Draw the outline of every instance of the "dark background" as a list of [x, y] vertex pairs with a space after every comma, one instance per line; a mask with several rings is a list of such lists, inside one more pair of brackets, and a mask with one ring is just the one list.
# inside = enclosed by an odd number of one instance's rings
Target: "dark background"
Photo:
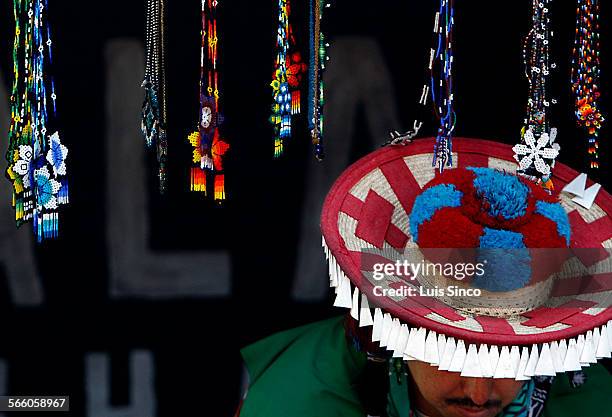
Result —
[[[160, 254], [222, 249], [230, 252], [232, 271], [232, 295], [223, 298], [150, 300], [134, 298], [117, 300], [109, 295], [108, 243], [105, 237], [106, 224], [107, 174], [105, 131], [105, 43], [116, 38], [144, 38], [144, 2], [131, 0], [95, 2], [50, 1], [60, 118], [58, 124], [70, 149], [71, 206], [64, 213], [60, 240], [34, 247], [45, 296], [43, 304], [27, 308], [13, 302], [5, 274], [0, 267], [0, 355], [9, 365], [7, 394], [70, 394], [73, 415], [86, 416], [84, 356], [91, 351], [111, 354], [112, 405], [129, 404], [129, 352], [140, 348], [154, 353], [157, 416], [193, 415], [230, 416], [238, 401], [242, 367], [239, 348], [273, 332], [336, 314], [329, 297], [304, 302], [295, 300], [291, 291], [300, 237], [300, 217], [318, 215], [302, 209], [309, 180], [308, 169], [312, 156], [303, 117], [296, 122], [294, 135], [282, 160], [272, 160], [273, 142], [269, 125], [270, 87], [277, 17], [276, 1], [222, 0], [220, 14], [223, 79], [222, 97], [226, 118], [223, 132], [233, 147], [226, 160], [228, 200], [223, 209], [187, 191], [191, 148], [185, 138], [197, 122], [199, 62], [199, 0], [169, 1], [168, 68], [170, 161], [170, 191], [163, 197], [158, 196], [153, 157], [149, 158], [150, 248]], [[522, 36], [528, 31], [530, 1], [496, 2], [474, 0], [456, 3], [456, 81], [457, 135], [516, 143], [522, 123], [527, 97], [521, 59]], [[330, 66], [334, 65], [333, 42], [340, 39], [371, 38], [381, 47], [394, 89], [400, 125], [388, 129], [408, 129], [419, 110], [417, 103], [425, 77], [425, 65], [431, 44], [434, 1], [343, 1], [334, 1], [324, 20], [332, 47]], [[575, 21], [575, 2], [560, 0], [552, 10], [556, 33], [553, 54], [559, 66], [551, 91], [560, 99], [552, 117], [560, 131], [561, 161], [581, 171], [586, 170], [586, 141], [575, 126], [569, 80], [569, 68]], [[7, 90], [10, 83], [13, 34], [12, 1], [0, 1], [0, 67]], [[351, 141], [349, 161], [363, 155], [387, 138], [373, 137], [366, 123], [368, 106], [363, 102], [351, 137], [327, 137], [331, 140]], [[293, 25], [306, 57], [307, 2], [293, 0]], [[609, 188], [607, 126], [601, 133], [603, 170], [588, 174]], [[602, 107], [605, 113], [609, 108], [609, 60], [604, 52], [602, 67]], [[610, 39], [607, 23], [603, 26], [602, 49], [607, 52]], [[436, 129], [430, 114], [421, 133], [431, 135]], [[602, 22], [610, 19], [609, 2], [602, 2]], [[202, 264], [202, 280], [215, 280]], [[354, 59], [366, 65], [370, 58], [366, 53]], [[372, 72], [373, 84], [382, 73]]]

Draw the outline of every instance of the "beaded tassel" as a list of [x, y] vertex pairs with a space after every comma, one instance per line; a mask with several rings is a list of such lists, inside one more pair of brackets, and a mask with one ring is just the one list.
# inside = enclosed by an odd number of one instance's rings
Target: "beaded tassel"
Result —
[[43, 239], [50, 239], [57, 238], [58, 226], [58, 217], [57, 213], [47, 213], [43, 214], [42, 221], [38, 218], [39, 222], [38, 233], [38, 240], [40, 241]]
[[148, 147], [156, 147], [160, 193], [165, 193], [167, 186], [167, 176], [166, 172], [167, 158], [167, 100], [165, 76], [165, 28], [166, 0], [148, 0], [147, 5], [146, 40], [146, 63], [145, 78], [141, 86], [145, 89], [145, 97], [142, 109], [141, 129]]
[[220, 201], [225, 199], [225, 182], [224, 175], [220, 174], [222, 175], [215, 175], [214, 186], [215, 200]]
[[281, 156], [284, 150], [284, 142], [291, 137], [292, 116], [301, 113], [300, 92], [301, 83], [306, 67], [299, 52], [290, 52], [295, 45], [295, 40], [290, 21], [291, 8], [289, 0], [278, 0], [279, 22], [276, 45], [277, 52], [271, 85], [273, 92], [272, 114], [270, 120], [274, 128], [274, 157], [277, 158]]
[[201, 0], [201, 20], [202, 24], [201, 35], [200, 97], [199, 121], [197, 130], [189, 135], [188, 140], [193, 147], [193, 162], [195, 166], [191, 168], [191, 191], [207, 194], [208, 189], [207, 185], [208, 175], [214, 179], [214, 190], [213, 197], [215, 201], [220, 202], [225, 201], [223, 158], [230, 146], [220, 138], [220, 127], [223, 122], [223, 117], [220, 111], [220, 88], [218, 66], [218, 50], [219, 40], [218, 35], [217, 12], [218, 0]]
[[206, 183], [207, 179], [205, 171], [197, 167], [191, 167], [191, 191], [197, 192], [201, 192], [206, 193]]
[[590, 167], [594, 169], [599, 168], [598, 152], [599, 146], [599, 132], [605, 119], [598, 107], [600, 72], [600, 47], [599, 0], [578, 0], [575, 45], [573, 52], [572, 69], [572, 90], [575, 97], [575, 110], [578, 126], [582, 128], [587, 132], [588, 144], [588, 152], [590, 159]]
[[[17, 227], [32, 219], [34, 233], [38, 241], [58, 237], [59, 225], [58, 207], [68, 203], [67, 167], [65, 162], [69, 151], [61, 142], [58, 131], [50, 135], [50, 128], [57, 116], [57, 96], [53, 78], [49, 74], [49, 67], [53, 65], [51, 32], [46, 12], [48, 5], [47, 0], [14, 0], [15, 35], [13, 49], [13, 68], [14, 74], [11, 101], [11, 121], [9, 133], [9, 146], [6, 156], [9, 163], [7, 174], [13, 185], [13, 196], [12, 201], [15, 211]], [[52, 109], [47, 108], [52, 102]]]
[[440, 0], [440, 6], [435, 18], [434, 29], [434, 34], [437, 44], [431, 49], [429, 69], [431, 73], [431, 94], [436, 116], [440, 123], [435, 144], [432, 166], [437, 167], [439, 171], [443, 173], [444, 167], [452, 167], [452, 139], [455, 128], [456, 118], [454, 107], [453, 82], [453, 43], [454, 21], [454, 0]]
[[61, 186], [60, 190], [59, 191], [57, 199], [58, 199], [58, 204], [62, 205], [64, 204], [68, 204], [69, 202], [69, 186], [68, 182], [66, 178], [62, 178], [60, 182]]
[[292, 108], [291, 114], [294, 115], [300, 114], [301, 110], [301, 94], [299, 90], [292, 92], [292, 101], [291, 110]]
[[[324, 84], [322, 76], [325, 69], [326, 63], [329, 59], [327, 52], [329, 45], [326, 41], [321, 29], [321, 22], [323, 18], [323, 10], [324, 0], [310, 0], [310, 60], [309, 83], [309, 113], [308, 117], [312, 143], [314, 147], [315, 158], [320, 161], [324, 160], [323, 131], [324, 124], [323, 109], [325, 104], [324, 91]], [[330, 7], [330, 4], [325, 4], [325, 7]]]

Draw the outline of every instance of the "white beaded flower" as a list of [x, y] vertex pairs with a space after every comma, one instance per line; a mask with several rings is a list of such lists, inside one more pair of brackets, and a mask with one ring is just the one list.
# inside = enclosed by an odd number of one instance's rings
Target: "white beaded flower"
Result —
[[549, 176], [551, 172], [551, 166], [555, 163], [548, 164], [544, 159], [553, 160], [559, 155], [560, 148], [558, 144], [554, 143], [557, 133], [556, 129], [552, 129], [550, 134], [544, 133], [536, 140], [531, 128], [526, 131], [524, 136], [525, 144], [517, 144], [512, 148], [515, 153], [514, 157], [519, 164], [521, 170], [525, 170], [529, 168], [533, 165], [537, 171], [545, 176]]
[[30, 188], [30, 168], [32, 160], [33, 155], [33, 151], [31, 146], [27, 145], [19, 145], [19, 159], [15, 163], [13, 167], [13, 171], [21, 177], [24, 188]]

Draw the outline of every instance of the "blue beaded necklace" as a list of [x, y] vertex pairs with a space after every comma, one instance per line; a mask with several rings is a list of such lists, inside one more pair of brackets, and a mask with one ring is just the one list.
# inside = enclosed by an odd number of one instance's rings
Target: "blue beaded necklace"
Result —
[[453, 163], [452, 158], [452, 140], [456, 122], [456, 116], [454, 108], [453, 75], [452, 71], [454, 58], [453, 53], [454, 11], [454, 0], [440, 0], [439, 10], [436, 14], [434, 28], [435, 45], [431, 50], [429, 68], [431, 75], [431, 85], [430, 89], [436, 116], [440, 123], [437, 134], [434, 150], [434, 156], [432, 165], [442, 172], [445, 167], [451, 167]]

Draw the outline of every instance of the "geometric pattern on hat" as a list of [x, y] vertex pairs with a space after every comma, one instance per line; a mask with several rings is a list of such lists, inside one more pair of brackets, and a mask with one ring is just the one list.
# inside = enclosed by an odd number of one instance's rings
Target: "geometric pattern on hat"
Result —
[[[385, 340], [400, 341], [405, 346], [390, 346], [395, 355], [402, 351], [406, 360], [426, 360], [406, 353], [427, 351], [428, 362], [445, 360], [451, 363], [454, 357], [459, 372], [469, 375], [499, 370], [496, 375], [512, 375], [518, 379], [572, 370], [593, 363], [599, 358], [610, 357], [612, 350], [612, 309], [601, 306], [609, 306], [612, 295], [612, 276], [601, 271], [611, 271], [609, 251], [590, 251], [567, 262], [556, 277], [566, 285], [555, 285], [547, 302], [533, 310], [506, 317], [490, 317], [457, 310], [441, 303], [432, 305], [431, 299], [421, 304], [418, 296], [409, 299], [372, 297], [373, 279], [360, 269], [361, 250], [368, 248], [387, 250], [417, 248], [417, 242], [411, 231], [412, 209], [423, 188], [439, 175], [431, 165], [433, 139], [421, 139], [401, 147], [385, 147], [367, 156], [347, 169], [334, 185], [324, 204], [321, 222], [324, 249], [329, 263], [330, 285], [337, 292], [335, 306], [351, 309], [351, 315], [365, 326], [373, 325], [373, 334], [385, 336]], [[602, 189], [590, 211], [580, 207], [564, 194], [558, 196], [571, 226], [570, 248], [612, 248], [612, 223], [609, 215], [612, 210], [612, 196]], [[458, 168], [485, 167], [514, 172], [516, 168], [511, 147], [497, 142], [463, 138], [454, 145], [454, 157]], [[556, 189], [560, 190], [579, 174], [563, 164], [557, 163], [553, 176]], [[462, 359], [475, 355], [473, 346], [478, 346], [479, 359], [486, 362], [485, 371], [472, 369], [474, 361]], [[558, 227], [560, 235], [567, 236], [563, 227]], [[577, 298], [575, 290], [579, 287], [583, 289]], [[450, 198], [449, 207], [457, 202]]]

